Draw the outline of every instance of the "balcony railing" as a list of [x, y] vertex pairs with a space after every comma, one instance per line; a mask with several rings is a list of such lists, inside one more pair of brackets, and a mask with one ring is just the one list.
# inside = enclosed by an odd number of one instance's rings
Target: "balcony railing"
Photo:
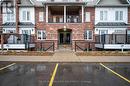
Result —
[[[66, 22], [67, 23], [81, 23], [81, 18], [79, 16], [75, 16], [69, 15], [68, 17], [67, 15]], [[49, 18], [49, 23], [64, 23], [64, 18], [62, 17], [55, 17], [53, 18]]]

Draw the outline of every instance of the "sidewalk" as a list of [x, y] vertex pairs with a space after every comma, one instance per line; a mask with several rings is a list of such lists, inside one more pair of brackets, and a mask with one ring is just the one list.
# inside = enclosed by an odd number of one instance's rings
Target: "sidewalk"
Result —
[[56, 51], [54, 55], [52, 56], [0, 56], [0, 61], [16, 61], [20, 62], [18, 61], [22, 62], [20, 61], [24, 62], [22, 61], [27, 62], [25, 61], [30, 62], [130, 62], [130, 56], [76, 56], [74, 52], [70, 51]]

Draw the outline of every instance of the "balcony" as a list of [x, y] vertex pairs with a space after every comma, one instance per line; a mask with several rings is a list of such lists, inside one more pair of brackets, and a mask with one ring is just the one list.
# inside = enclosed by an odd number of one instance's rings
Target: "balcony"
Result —
[[48, 23], [82, 23], [82, 19], [81, 12], [82, 9], [81, 6], [65, 6], [67, 7], [61, 6], [49, 6], [48, 9], [49, 10], [48, 13], [49, 11], [48, 16]]

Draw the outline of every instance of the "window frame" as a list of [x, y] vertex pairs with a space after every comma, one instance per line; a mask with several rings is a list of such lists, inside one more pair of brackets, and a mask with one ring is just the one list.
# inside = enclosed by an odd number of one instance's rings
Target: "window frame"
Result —
[[121, 11], [117, 10], [116, 12], [115, 10], [115, 21], [123, 21], [123, 15], [124, 15], [123, 11]]
[[[46, 30], [37, 30], [37, 39], [38, 40], [46, 40]], [[40, 34], [38, 34], [39, 33], [40, 31]], [[40, 36], [40, 39], [39, 38]]]
[[[85, 41], [86, 40], [93, 40], [93, 30], [85, 30], [84, 37]], [[91, 39], [90, 38], [90, 31], [91, 33]]]
[[85, 22], [91, 22], [91, 12], [85, 12]]
[[100, 11], [100, 21], [107, 21], [108, 19], [107, 14], [108, 16], [108, 11], [104, 10], [105, 11]]
[[39, 15], [39, 19], [38, 20], [39, 22], [43, 22], [44, 20], [44, 12], [42, 11], [40, 11], [38, 15]]
[[31, 20], [30, 16], [31, 18], [31, 12], [26, 10], [23, 10], [22, 13], [22, 21], [30, 21]]

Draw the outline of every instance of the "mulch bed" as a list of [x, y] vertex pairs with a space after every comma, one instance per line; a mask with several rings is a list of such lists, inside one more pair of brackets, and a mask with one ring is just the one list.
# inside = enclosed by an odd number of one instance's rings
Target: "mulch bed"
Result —
[[77, 52], [76, 55], [79, 56], [130, 56], [130, 50], [129, 52], [127, 51], [128, 52], [123, 52], [123, 53], [120, 51], [91, 51], [87, 52]]
[[52, 52], [43, 52], [45, 51], [41, 52], [33, 51], [24, 52], [20, 51], [22, 52], [11, 51], [7, 51], [9, 52], [5, 52], [1, 53], [0, 51], [0, 55], [8, 56], [12, 55], [13, 56], [53, 56], [55, 54]]

